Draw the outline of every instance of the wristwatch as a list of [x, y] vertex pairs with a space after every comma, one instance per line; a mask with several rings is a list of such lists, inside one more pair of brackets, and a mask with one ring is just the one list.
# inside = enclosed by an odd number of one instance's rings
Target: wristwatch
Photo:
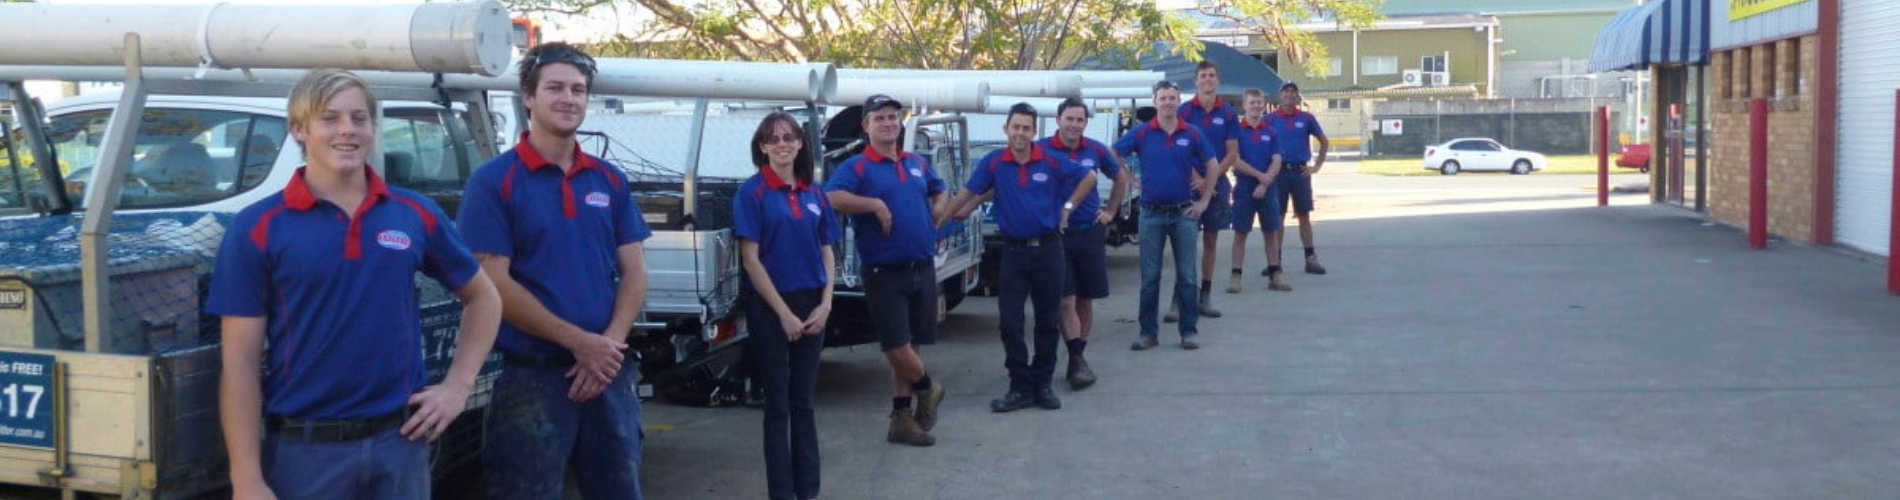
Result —
[[1073, 211], [1076, 207], [1074, 203], [1065, 201], [1063, 208], [1064, 210]]

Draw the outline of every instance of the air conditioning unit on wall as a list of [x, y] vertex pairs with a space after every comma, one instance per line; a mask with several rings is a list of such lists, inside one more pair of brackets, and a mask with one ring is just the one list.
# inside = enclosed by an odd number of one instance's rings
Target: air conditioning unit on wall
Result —
[[1450, 84], [1450, 78], [1448, 72], [1426, 72], [1425, 75], [1428, 75], [1428, 81], [1425, 83], [1430, 86], [1446, 86]]
[[1425, 72], [1415, 69], [1402, 70], [1402, 83], [1407, 86], [1421, 86], [1425, 85]]

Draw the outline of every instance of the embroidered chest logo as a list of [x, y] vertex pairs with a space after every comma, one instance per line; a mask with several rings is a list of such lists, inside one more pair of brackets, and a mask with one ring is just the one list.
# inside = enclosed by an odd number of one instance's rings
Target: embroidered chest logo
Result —
[[922, 169], [914, 167], [909, 169], [910, 175], [914, 177], [923, 177], [923, 173]]
[[1220, 117], [1212, 117], [1212, 123], [1216, 125], [1221, 125], [1225, 123], [1224, 118]]
[[1093, 168], [1097, 165], [1096, 161], [1092, 158], [1085, 158], [1080, 161], [1080, 165], [1087, 167]]
[[600, 192], [591, 192], [584, 197], [584, 203], [590, 206], [600, 208], [608, 208], [611, 204], [611, 199], [607, 194]]
[[820, 207], [817, 203], [813, 202], [808, 202], [805, 206], [810, 212], [815, 214], [820, 212]]
[[1031, 175], [1031, 179], [1036, 182], [1047, 182], [1049, 178], [1049, 174], [1038, 172]]
[[1181, 146], [1188, 146], [1190, 142], [1187, 138], [1181, 138], [1176, 140], [1176, 145]]
[[400, 251], [409, 250], [412, 246], [412, 239], [404, 232], [397, 230], [385, 230], [378, 233], [375, 238], [378, 245], [388, 249]]

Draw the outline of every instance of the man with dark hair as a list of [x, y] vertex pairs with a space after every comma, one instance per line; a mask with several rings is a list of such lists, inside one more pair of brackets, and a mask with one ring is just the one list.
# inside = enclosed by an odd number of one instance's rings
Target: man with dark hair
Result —
[[[1010, 385], [1005, 396], [990, 403], [993, 412], [1010, 412], [1033, 405], [1052, 410], [1061, 406], [1051, 387], [1059, 330], [1059, 303], [1064, 271], [1063, 230], [1076, 203], [1094, 190], [1095, 179], [1089, 169], [1048, 152], [1034, 140], [1038, 112], [1025, 102], [1011, 106], [1004, 128], [1010, 146], [987, 154], [977, 165], [965, 188], [951, 204], [956, 215], [968, 215], [964, 207], [974, 204], [981, 195], [995, 192], [994, 209], [1004, 242], [998, 299], [1001, 333]], [[1024, 344], [1024, 300], [1032, 300], [1035, 310], [1034, 357], [1032, 362]]]
[[[1288, 82], [1280, 90], [1278, 109], [1267, 116], [1266, 120], [1279, 147], [1283, 162], [1279, 180], [1280, 198], [1274, 202], [1281, 204], [1281, 214], [1286, 214], [1289, 203], [1300, 224], [1300, 232], [1304, 250], [1306, 274], [1325, 275], [1327, 269], [1319, 263], [1315, 250], [1314, 232], [1310, 214], [1314, 207], [1312, 177], [1319, 172], [1325, 163], [1330, 143], [1313, 114], [1300, 110], [1301, 99], [1298, 85]], [[1261, 273], [1272, 278], [1281, 272], [1281, 251], [1284, 229], [1269, 233], [1269, 267]], [[1317, 155], [1311, 149], [1311, 139], [1317, 139], [1320, 145]]]
[[1159, 285], [1164, 247], [1171, 241], [1175, 252], [1176, 279], [1175, 296], [1180, 312], [1181, 348], [1190, 350], [1198, 349], [1197, 332], [1199, 306], [1195, 291], [1197, 247], [1193, 237], [1198, 220], [1214, 192], [1201, 172], [1217, 170], [1218, 155], [1206, 135], [1179, 117], [1180, 91], [1174, 84], [1165, 80], [1155, 84], [1153, 102], [1156, 114], [1153, 120], [1133, 128], [1114, 144], [1114, 151], [1120, 155], [1138, 154], [1142, 164], [1141, 179], [1142, 194], [1139, 229], [1142, 286], [1139, 318], [1141, 338], [1130, 347], [1134, 350], [1148, 350], [1158, 345]]
[[915, 346], [933, 344], [936, 336], [938, 288], [935, 272], [937, 222], [944, 216], [944, 183], [922, 157], [900, 150], [903, 104], [888, 95], [878, 94], [868, 97], [862, 107], [863, 127], [870, 139], [862, 153], [846, 159], [833, 171], [825, 189], [835, 210], [849, 216], [860, 259], [867, 304], [882, 349], [892, 368], [893, 406], [887, 438], [888, 442], [929, 447], [936, 441], [929, 432], [937, 421], [937, 408], [945, 394], [944, 385], [931, 379]]
[[1083, 167], [1098, 170], [1112, 179], [1114, 184], [1108, 201], [1104, 204], [1096, 190], [1090, 190], [1072, 210], [1063, 241], [1066, 264], [1062, 303], [1063, 331], [1070, 358], [1066, 378], [1073, 391], [1083, 389], [1095, 383], [1096, 378], [1084, 355], [1093, 324], [1093, 301], [1109, 296], [1106, 256], [1106, 227], [1113, 219], [1126, 195], [1131, 178], [1121, 159], [1100, 142], [1083, 136], [1090, 117], [1089, 108], [1078, 98], [1067, 98], [1058, 107], [1057, 120], [1058, 132], [1038, 142], [1043, 148]]
[[[1208, 206], [1198, 219], [1204, 251], [1201, 256], [1198, 300], [1201, 316], [1219, 319], [1221, 312], [1213, 307], [1211, 289], [1220, 232], [1231, 227], [1231, 185], [1226, 173], [1234, 166], [1238, 156], [1239, 119], [1233, 107], [1218, 97], [1220, 79], [1218, 67], [1210, 61], [1202, 61], [1197, 66], [1195, 79], [1197, 92], [1194, 98], [1180, 106], [1178, 113], [1181, 119], [1199, 129], [1216, 151], [1216, 164], [1202, 174], [1213, 190]], [[1176, 314], [1172, 306], [1164, 321], [1175, 321]]]
[[641, 408], [633, 388], [639, 369], [625, 354], [627, 339], [645, 298], [647, 280], [642, 243], [651, 233], [634, 203], [627, 178], [617, 167], [581, 151], [574, 136], [584, 120], [595, 63], [589, 55], [564, 43], [547, 43], [533, 49], [520, 61], [521, 99], [529, 111], [531, 127], [513, 148], [478, 168], [470, 178], [458, 220], [474, 252], [502, 295], [504, 320], [497, 346], [503, 354], [504, 368], [494, 387], [483, 451], [487, 492], [492, 498], [560, 498], [567, 470], [574, 468], [581, 494], [588, 499], [640, 498], [639, 471], [642, 447]]

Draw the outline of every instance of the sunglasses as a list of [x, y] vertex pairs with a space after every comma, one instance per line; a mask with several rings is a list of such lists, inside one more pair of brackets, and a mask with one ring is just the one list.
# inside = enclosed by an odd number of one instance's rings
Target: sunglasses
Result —
[[764, 145], [774, 145], [782, 143], [792, 143], [802, 141], [802, 138], [796, 134], [784, 133], [786, 134], [769, 134], [763, 137], [760, 142]]
[[537, 69], [547, 64], [554, 63], [566, 63], [574, 65], [581, 70], [584, 74], [591, 75], [596, 73], [596, 62], [592, 57], [578, 51], [564, 50], [550, 50], [537, 54], [533, 62], [533, 67]]

